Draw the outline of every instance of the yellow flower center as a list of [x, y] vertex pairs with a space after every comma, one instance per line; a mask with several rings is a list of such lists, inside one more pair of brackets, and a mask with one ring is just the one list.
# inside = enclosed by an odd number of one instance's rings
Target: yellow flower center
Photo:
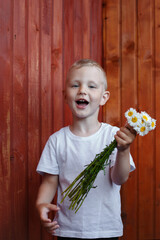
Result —
[[144, 126], [139, 129], [141, 130], [139, 131], [144, 132], [146, 128]]
[[138, 117], [133, 117], [132, 120], [133, 123], [136, 123], [138, 119], [136, 118]]
[[146, 115], [143, 115], [143, 120], [144, 118], [147, 122], [148, 120], [148, 119]]
[[133, 114], [134, 113], [130, 111], [129, 113], [128, 111], [128, 115], [130, 118]]
[[154, 127], [155, 125], [154, 121], [153, 123], [152, 121], [151, 126]]

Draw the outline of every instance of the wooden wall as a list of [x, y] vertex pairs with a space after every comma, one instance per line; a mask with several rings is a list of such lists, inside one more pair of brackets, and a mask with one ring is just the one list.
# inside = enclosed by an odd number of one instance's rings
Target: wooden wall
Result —
[[104, 66], [108, 75], [109, 89], [111, 92], [111, 98], [104, 109], [103, 113], [104, 121], [120, 126], [125, 124], [125, 120], [124, 113], [128, 108], [133, 107], [141, 111], [146, 111], [152, 116], [157, 119], [157, 127], [156, 131], [150, 133], [144, 137], [138, 137], [131, 149], [136, 165], [136, 171], [130, 175], [130, 180], [122, 187], [122, 214], [125, 227], [123, 240], [128, 240], [160, 239], [160, 156], [160, 132], [159, 128], [160, 112], [160, 102], [159, 98], [160, 94], [160, 0], [103, 0], [103, 42]]
[[102, 5], [101, 1], [93, 0], [39, 0], [41, 1], [33, 0], [0, 0], [0, 131], [1, 135], [0, 150], [0, 240], [33, 240], [38, 239], [45, 240], [51, 238], [42, 231], [40, 225], [35, 209], [35, 201], [38, 187], [40, 183], [40, 178], [35, 171], [42, 150], [47, 139], [53, 132], [70, 123], [71, 119], [71, 115], [63, 99], [63, 87], [67, 71], [70, 65], [76, 60], [80, 58], [92, 58], [101, 63], [102, 55]]
[[[35, 201], [38, 187], [41, 179], [35, 171], [41, 152], [49, 135], [63, 126], [71, 123], [71, 115], [68, 108], [64, 103], [63, 96], [63, 90], [66, 73], [70, 65], [79, 58], [91, 58], [103, 64], [107, 72], [111, 99], [100, 114], [100, 119], [119, 126], [125, 122], [123, 114], [130, 106], [135, 107], [140, 110], [145, 110], [158, 120], [160, 119], [159, 100], [160, 89], [159, 70], [160, 48], [158, 42], [160, 35], [160, 0], [149, 0], [68, 0], [0, 0], [0, 240], [32, 240], [39, 239], [43, 240], [52, 239], [41, 228], [35, 209]], [[125, 226], [125, 234], [123, 239], [127, 240], [160, 239], [160, 182], [159, 143], [160, 135], [159, 128], [144, 138], [138, 138], [132, 147], [132, 154], [136, 163], [136, 170], [122, 189], [123, 211], [123, 219]]]

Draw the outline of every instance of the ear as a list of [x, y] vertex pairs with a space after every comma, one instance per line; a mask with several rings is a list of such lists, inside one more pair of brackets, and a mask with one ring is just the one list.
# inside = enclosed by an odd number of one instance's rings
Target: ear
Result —
[[108, 91], [104, 91], [103, 95], [100, 102], [100, 106], [106, 105], [104, 104], [109, 100], [110, 94], [110, 92]]

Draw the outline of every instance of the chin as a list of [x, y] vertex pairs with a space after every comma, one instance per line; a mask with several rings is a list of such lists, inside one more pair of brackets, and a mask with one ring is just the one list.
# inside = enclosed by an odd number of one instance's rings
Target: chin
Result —
[[88, 114], [87, 116], [84, 114], [80, 114], [74, 113], [73, 116], [74, 117], [78, 119], [84, 119], [88, 117]]
[[89, 116], [80, 115], [76, 115], [74, 116], [78, 119], [84, 119], [88, 117]]

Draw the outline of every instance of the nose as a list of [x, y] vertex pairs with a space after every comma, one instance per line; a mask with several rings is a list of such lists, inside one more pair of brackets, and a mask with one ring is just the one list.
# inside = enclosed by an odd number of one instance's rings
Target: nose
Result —
[[86, 87], [83, 85], [81, 85], [79, 89], [79, 94], [86, 94]]

